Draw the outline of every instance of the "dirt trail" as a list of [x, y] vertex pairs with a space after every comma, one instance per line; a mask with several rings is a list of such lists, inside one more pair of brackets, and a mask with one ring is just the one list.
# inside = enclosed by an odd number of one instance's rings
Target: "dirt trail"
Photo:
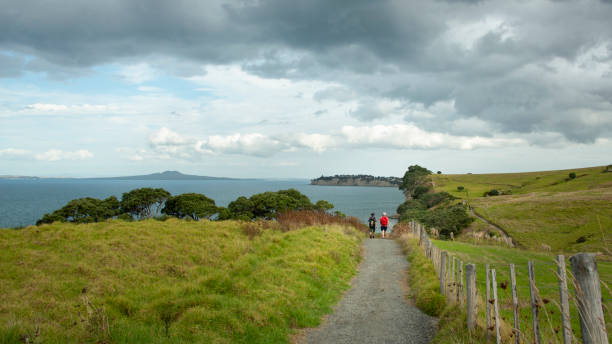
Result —
[[365, 252], [358, 276], [354, 279], [352, 288], [347, 292], [336, 308], [334, 313], [329, 316], [320, 327], [306, 330], [299, 343], [419, 343], [429, 343], [434, 336], [437, 319], [428, 316], [407, 301], [405, 284], [406, 274], [409, 265], [398, 244], [394, 240], [374, 239], [367, 239], [364, 245]]

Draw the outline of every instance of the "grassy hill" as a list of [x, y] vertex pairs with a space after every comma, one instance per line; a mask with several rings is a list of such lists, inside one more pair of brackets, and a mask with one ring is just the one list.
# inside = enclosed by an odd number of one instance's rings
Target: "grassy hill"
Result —
[[[553, 252], [571, 252], [588, 251], [601, 253], [600, 260], [612, 260], [612, 173], [606, 171], [607, 167], [597, 167], [567, 170], [500, 174], [432, 175], [436, 191], [446, 191], [456, 196], [467, 200], [474, 207], [475, 211], [489, 221], [498, 225], [508, 232], [522, 247], [538, 250], [547, 250], [549, 246]], [[492, 189], [500, 191], [503, 195], [483, 197], [483, 193]], [[573, 179], [568, 178], [571, 171], [577, 176]], [[483, 227], [482, 223], [476, 222], [474, 226]], [[459, 185], [463, 187], [463, 191], [458, 190]]]
[[338, 225], [314, 226], [287, 231], [276, 229], [264, 229], [266, 223], [248, 224], [237, 222], [189, 222], [177, 220], [159, 221], [150, 220], [141, 222], [110, 221], [103, 223], [80, 225], [61, 223], [17, 230], [0, 230], [0, 343], [28, 342], [61, 343], [282, 343], [287, 341], [294, 328], [315, 326], [348, 287], [360, 259], [359, 248], [363, 235], [352, 228]]

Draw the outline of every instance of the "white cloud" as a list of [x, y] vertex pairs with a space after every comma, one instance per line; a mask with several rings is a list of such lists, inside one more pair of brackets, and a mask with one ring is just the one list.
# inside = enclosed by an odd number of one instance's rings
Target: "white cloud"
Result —
[[333, 147], [336, 145], [336, 141], [331, 135], [319, 134], [299, 134], [295, 135], [297, 143], [302, 146], [309, 148], [314, 151], [318, 153], [324, 152], [328, 149]]
[[233, 135], [225, 136], [214, 135], [205, 140], [199, 141], [196, 145], [196, 150], [200, 152], [212, 154], [233, 154], [250, 155], [262, 157], [270, 156], [282, 150], [289, 148], [286, 144], [280, 141], [259, 133], [243, 134], [238, 133]]
[[492, 33], [500, 36], [503, 41], [510, 39], [516, 38], [516, 30], [507, 20], [499, 17], [488, 16], [483, 19], [479, 19], [478, 21], [466, 22], [451, 21], [447, 22], [448, 30], [443, 37], [450, 44], [456, 44], [467, 50], [472, 50], [476, 42], [488, 34]]
[[150, 143], [155, 146], [171, 146], [184, 145], [188, 141], [177, 133], [165, 127], [163, 127], [149, 136]]
[[66, 114], [81, 114], [104, 113], [115, 111], [119, 108], [113, 105], [97, 104], [74, 104], [70, 105], [49, 103], [36, 103], [32, 104], [26, 105], [22, 111], [28, 114], [53, 114], [57, 113]]
[[341, 130], [342, 134], [349, 145], [390, 148], [407, 149], [430, 149], [445, 148], [465, 150], [469, 150], [479, 148], [486, 148], [501, 147], [512, 145], [524, 144], [525, 140], [512, 138], [491, 138], [475, 136], [455, 136], [442, 133], [428, 132], [421, 129], [412, 124], [398, 124], [386, 126], [381, 125], [356, 127], [352, 126], [344, 126]]
[[119, 76], [128, 82], [135, 84], [139, 84], [155, 79], [157, 75], [157, 71], [150, 66], [149, 64], [145, 63], [138, 63], [140, 64], [129, 65], [121, 67], [119, 72]]
[[20, 149], [11, 148], [8, 148], [4, 149], [0, 149], [0, 158], [13, 159], [17, 159], [25, 157], [29, 155], [31, 151]]
[[87, 150], [83, 149], [71, 152], [69, 151], [64, 151], [56, 149], [52, 149], [45, 152], [34, 156], [36, 160], [49, 161], [72, 160], [82, 160], [92, 158], [93, 154]]
[[26, 106], [25, 109], [27, 110], [31, 110], [35, 112], [51, 112], [64, 111], [68, 109], [69, 108], [65, 105], [57, 104], [48, 104], [34, 103], [36, 104], [31, 104]]

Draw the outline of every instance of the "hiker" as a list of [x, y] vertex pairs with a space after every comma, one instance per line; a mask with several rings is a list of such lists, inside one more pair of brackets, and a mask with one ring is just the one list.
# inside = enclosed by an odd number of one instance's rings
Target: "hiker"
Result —
[[382, 238], [385, 238], [386, 236], [387, 227], [389, 222], [386, 212], [383, 212], [383, 216], [380, 219], [381, 228]]
[[370, 230], [369, 235], [370, 233], [370, 238], [374, 238], [376, 228], [376, 224], [377, 220], [374, 213], [371, 213], [371, 215], [368, 221], [369, 228]]

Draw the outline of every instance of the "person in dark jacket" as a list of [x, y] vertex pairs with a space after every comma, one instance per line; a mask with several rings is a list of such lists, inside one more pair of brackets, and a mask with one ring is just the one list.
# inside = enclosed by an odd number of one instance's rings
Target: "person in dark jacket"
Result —
[[370, 238], [374, 238], [374, 236], [376, 228], [376, 224], [377, 220], [374, 213], [371, 213], [371, 215], [368, 221]]
[[384, 238], [386, 237], [386, 233], [389, 221], [388, 216], [387, 218], [386, 212], [383, 212], [383, 216], [380, 219], [381, 228], [382, 238]]

